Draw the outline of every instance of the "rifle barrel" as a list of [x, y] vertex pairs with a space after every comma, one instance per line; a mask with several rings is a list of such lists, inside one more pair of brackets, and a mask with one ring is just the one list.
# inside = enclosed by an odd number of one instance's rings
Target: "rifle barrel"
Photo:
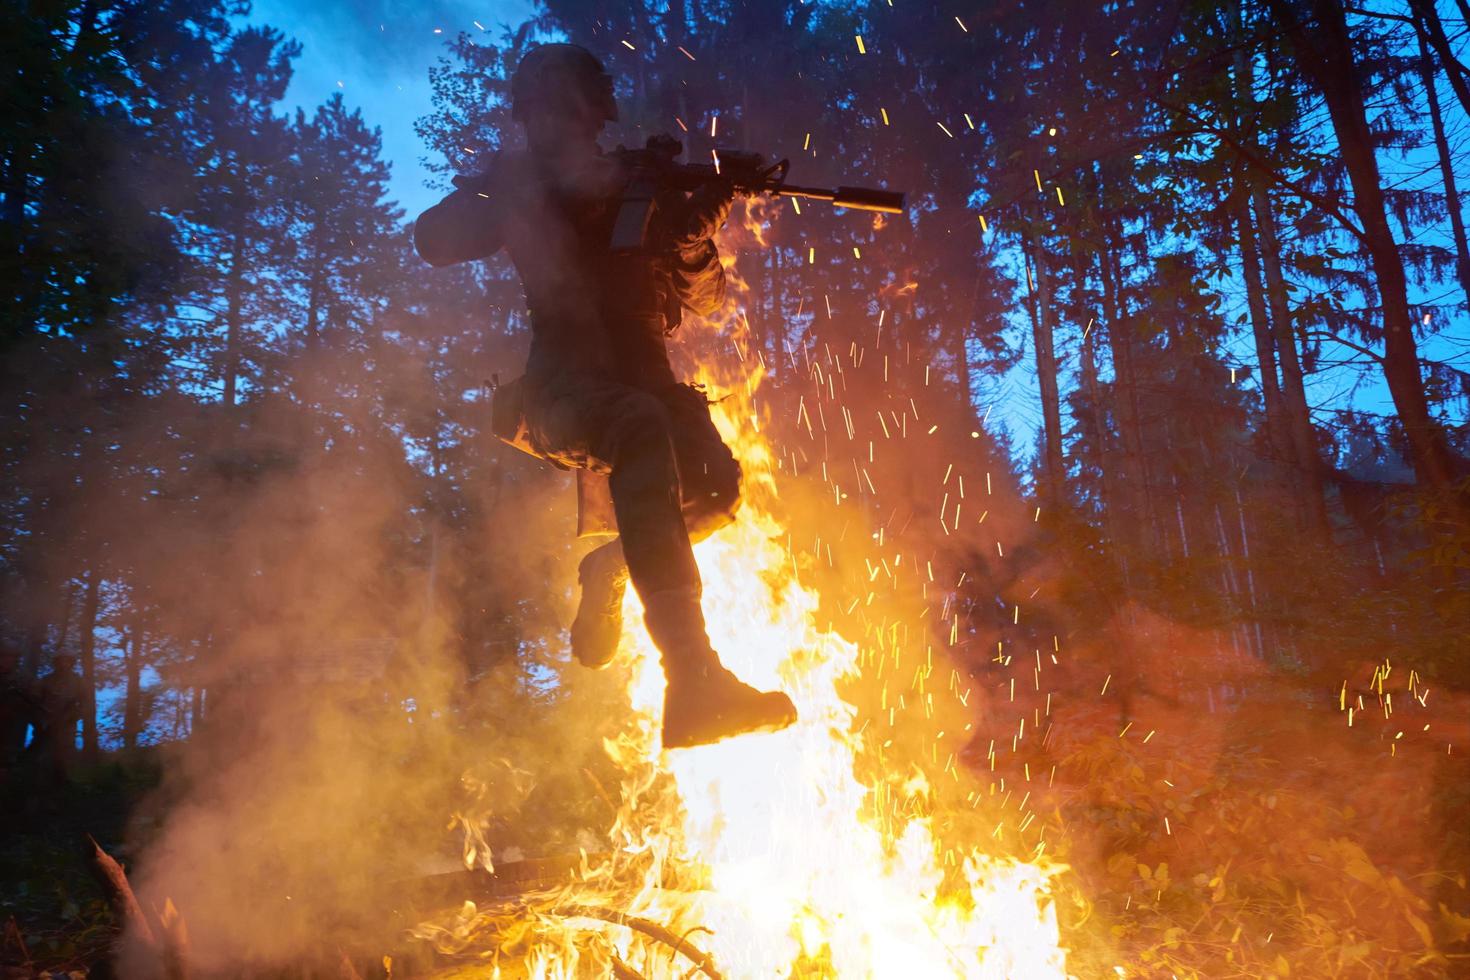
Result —
[[783, 184], [774, 190], [776, 195], [830, 201], [834, 206], [839, 207], [886, 213], [902, 213], [905, 209], [905, 193], [874, 189], [843, 186], [833, 189]]

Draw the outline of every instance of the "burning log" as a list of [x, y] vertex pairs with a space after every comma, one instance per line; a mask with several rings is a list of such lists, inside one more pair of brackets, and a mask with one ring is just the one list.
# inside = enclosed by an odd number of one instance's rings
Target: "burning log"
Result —
[[[522, 895], [494, 900], [485, 908], [468, 901], [460, 914], [459, 927], [425, 929], [424, 923], [413, 931], [417, 938], [431, 941], [440, 953], [455, 953], [460, 945], [482, 942], [488, 936], [497, 937], [491, 941], [506, 948], [518, 946], [521, 940], [516, 935], [536, 928], [528, 924], [549, 919], [564, 920], [589, 919], [625, 928], [670, 949], [673, 955], [682, 956], [692, 964], [690, 975], [697, 973], [711, 980], [725, 980], [714, 958], [689, 941], [690, 934], [711, 931], [703, 927], [690, 928], [682, 935], [650, 919], [625, 913], [607, 906], [580, 904], [558, 904], [555, 895]], [[639, 978], [638, 972], [609, 952], [613, 974], [618, 977]], [[460, 941], [450, 945], [441, 945], [441, 941], [451, 936]], [[563, 928], [582, 928], [567, 922]]]
[[643, 976], [622, 960], [615, 955], [612, 955], [611, 960], [613, 975], [617, 980], [647, 980]]
[[30, 952], [14, 915], [7, 919], [4, 931], [3, 940], [0, 944], [0, 956], [6, 957], [1, 962], [9, 963], [14, 962], [8, 955], [12, 947], [18, 955], [22, 969], [26, 971], [24, 975], [29, 976], [33, 969], [33, 962]]
[[94, 850], [92, 866], [95, 876], [107, 894], [115, 917], [125, 930], [131, 928], [140, 939], [150, 946], [156, 945], [157, 941], [150, 924], [134, 894], [122, 865], [102, 848], [89, 834], [87, 838]]
[[139, 903], [122, 865], [102, 848], [89, 834], [86, 838], [93, 848], [92, 865], [94, 875], [106, 893], [114, 913], [125, 933], [131, 931], [148, 958], [154, 962], [155, 971], [172, 980], [182, 980], [186, 975], [184, 964], [187, 951], [187, 931], [183, 918], [169, 900], [161, 913], [150, 917]]

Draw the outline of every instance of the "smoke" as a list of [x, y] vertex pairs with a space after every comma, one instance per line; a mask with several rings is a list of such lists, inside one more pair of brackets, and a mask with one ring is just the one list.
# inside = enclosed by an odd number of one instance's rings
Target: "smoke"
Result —
[[[463, 469], [469, 512], [438, 498], [403, 434], [381, 416], [385, 399], [398, 418], [429, 418], [444, 410], [430, 364], [403, 348], [371, 352], [328, 344], [294, 364], [292, 398], [258, 393], [229, 421], [217, 404], [180, 421], [204, 450], [165, 483], [161, 496], [188, 504], [141, 515], [114, 547], [131, 563], [131, 586], [147, 599], [152, 635], [193, 639], [189, 683], [206, 691], [203, 720], [187, 743], [168, 747], [169, 770], [161, 792], [133, 828], [135, 885], [146, 908], [177, 907], [188, 927], [190, 967], [201, 971], [270, 969], [398, 934], [403, 883], [462, 867], [461, 831], [448, 825], [452, 813], [494, 830], [494, 847], [565, 852], [598, 816], [599, 803], [549, 808], [542, 797], [574, 798], [559, 782], [598, 765], [603, 694], [594, 679], [573, 688], [553, 682], [565, 653], [535, 638], [557, 636], [569, 613], [573, 494], [565, 478], [516, 453], [475, 445], [481, 464]], [[144, 975], [159, 964], [134, 944], [124, 975]], [[512, 348], [486, 364], [508, 372], [522, 353]], [[525, 820], [526, 832], [507, 829], [513, 819]]]

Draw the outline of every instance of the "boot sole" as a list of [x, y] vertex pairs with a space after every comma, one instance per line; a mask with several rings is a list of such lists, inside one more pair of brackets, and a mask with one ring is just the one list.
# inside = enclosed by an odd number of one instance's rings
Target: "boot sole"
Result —
[[[571, 629], [571, 649], [576, 660], [584, 667], [596, 670], [604, 669], [615, 660], [622, 633], [621, 624], [609, 643], [597, 640], [578, 639], [580, 631], [575, 621]], [[587, 652], [589, 648], [600, 651], [595, 657]]]
[[[580, 664], [590, 669], [599, 670], [611, 664], [616, 657], [623, 632], [621, 604], [627, 585], [626, 579], [620, 584], [598, 582], [590, 588], [587, 582], [583, 582], [578, 611], [570, 630], [572, 653]], [[583, 616], [590, 604], [590, 608], [612, 608], [618, 610], [615, 616], [588, 614], [594, 622], [589, 625]]]
[[714, 744], [732, 738], [750, 734], [774, 733], [790, 727], [796, 722], [797, 718], [793, 710], [789, 715], [753, 726], [742, 727], [738, 729], [696, 729], [671, 735], [667, 727], [663, 730], [662, 743], [664, 749], [679, 749]]

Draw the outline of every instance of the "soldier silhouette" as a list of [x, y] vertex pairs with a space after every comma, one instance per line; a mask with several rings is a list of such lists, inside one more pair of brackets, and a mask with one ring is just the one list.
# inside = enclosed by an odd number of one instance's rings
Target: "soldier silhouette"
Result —
[[711, 422], [708, 401], [697, 388], [679, 383], [669, 363], [665, 337], [679, 324], [684, 308], [704, 316], [723, 305], [726, 281], [712, 237], [728, 216], [735, 191], [728, 183], [712, 182], [689, 194], [675, 188], [655, 189], [644, 249], [612, 249], [612, 230], [632, 176], [624, 159], [601, 151], [596, 141], [605, 123], [618, 118], [612, 80], [594, 54], [573, 44], [550, 44], [529, 51], [512, 77], [512, 116], [525, 130], [525, 149], [498, 152], [484, 173], [456, 181], [458, 189], [417, 219], [415, 245], [423, 259], [436, 266], [484, 258], [506, 247], [524, 284], [533, 337], [524, 377], [497, 390], [494, 413], [500, 437], [559, 465], [607, 474], [619, 537], [589, 553], [580, 563], [581, 602], [571, 635], [574, 655], [589, 668], [612, 661], [622, 632], [621, 605], [629, 578], [643, 603], [648, 631], [659, 651], [667, 681], [663, 730], [665, 748], [693, 746], [747, 732], [777, 730], [795, 722], [795, 707], [784, 693], [758, 691], [724, 668], [705, 631], [700, 577], [690, 544], [732, 521], [740, 498], [741, 469]]

